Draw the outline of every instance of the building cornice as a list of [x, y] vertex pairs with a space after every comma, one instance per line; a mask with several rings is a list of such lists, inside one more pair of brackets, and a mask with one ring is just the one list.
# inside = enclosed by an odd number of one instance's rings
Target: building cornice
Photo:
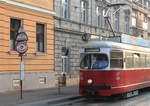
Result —
[[19, 2], [11, 0], [0, 0], [0, 4], [1, 3], [14, 6], [18, 8], [27, 9], [33, 11], [39, 12], [42, 13], [53, 16], [56, 14], [55, 12], [50, 10], [39, 7], [27, 4], [26, 4]]

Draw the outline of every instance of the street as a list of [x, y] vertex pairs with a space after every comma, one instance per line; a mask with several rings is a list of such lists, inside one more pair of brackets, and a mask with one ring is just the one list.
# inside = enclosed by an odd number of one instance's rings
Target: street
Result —
[[[66, 104], [68, 103], [61, 105], [55, 105], [58, 106], [86, 106], [84, 105], [89, 106], [150, 106], [150, 92], [146, 92], [148, 91], [145, 92], [138, 96], [126, 99], [114, 99], [116, 98], [104, 100], [102, 99], [84, 99], [83, 101], [70, 103]], [[49, 106], [51, 106], [50, 104]]]
[[66, 101], [66, 99], [55, 102], [54, 102], [47, 100], [44, 102], [45, 101], [38, 102], [40, 101], [36, 102], [35, 102], [28, 104], [16, 105], [19, 106], [86, 106], [84, 105], [89, 106], [150, 106], [150, 92], [148, 90], [143, 92], [138, 96], [126, 99], [121, 99], [114, 97], [116, 98], [107, 98], [103, 99], [105, 98], [98, 99], [98, 98], [96, 99], [79, 97], [67, 99]]

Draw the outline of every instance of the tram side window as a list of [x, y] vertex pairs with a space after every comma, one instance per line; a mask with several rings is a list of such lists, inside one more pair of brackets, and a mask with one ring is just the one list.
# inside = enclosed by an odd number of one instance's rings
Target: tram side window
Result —
[[126, 68], [133, 68], [133, 57], [132, 53], [127, 53], [125, 54], [126, 58]]
[[140, 56], [141, 64], [141, 68], [147, 67], [146, 66], [146, 55], [145, 54], [141, 54]]
[[140, 58], [140, 54], [138, 53], [134, 53], [133, 56], [133, 67], [136, 68], [140, 68], [141, 67]]
[[150, 55], [148, 54], [146, 59], [147, 67], [150, 67]]
[[110, 53], [110, 67], [113, 68], [123, 68], [123, 52], [122, 51], [112, 50]]

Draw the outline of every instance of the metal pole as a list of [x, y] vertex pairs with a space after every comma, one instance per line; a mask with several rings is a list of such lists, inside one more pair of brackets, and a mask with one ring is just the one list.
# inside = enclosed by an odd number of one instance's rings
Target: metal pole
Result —
[[21, 54], [21, 58], [20, 69], [20, 98], [22, 101], [23, 97], [23, 82], [21, 78], [21, 65], [23, 58]]
[[60, 80], [60, 76], [58, 74], [58, 93], [60, 96], [60, 92], [61, 92], [59, 80]]
[[112, 26], [109, 20], [109, 17], [105, 17], [105, 18], [107, 21], [110, 27], [113, 34], [113, 38], [114, 37], [116, 36]]
[[23, 86], [23, 82], [24, 81], [20, 80], [20, 98], [22, 101], [23, 97], [23, 89], [22, 84]]

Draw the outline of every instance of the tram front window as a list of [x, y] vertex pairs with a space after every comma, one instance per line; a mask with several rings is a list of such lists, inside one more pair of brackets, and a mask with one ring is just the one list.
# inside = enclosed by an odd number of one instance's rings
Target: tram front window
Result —
[[108, 65], [108, 58], [106, 54], [86, 54], [82, 60], [81, 59], [81, 64], [80, 65], [81, 69], [103, 69], [107, 67]]

